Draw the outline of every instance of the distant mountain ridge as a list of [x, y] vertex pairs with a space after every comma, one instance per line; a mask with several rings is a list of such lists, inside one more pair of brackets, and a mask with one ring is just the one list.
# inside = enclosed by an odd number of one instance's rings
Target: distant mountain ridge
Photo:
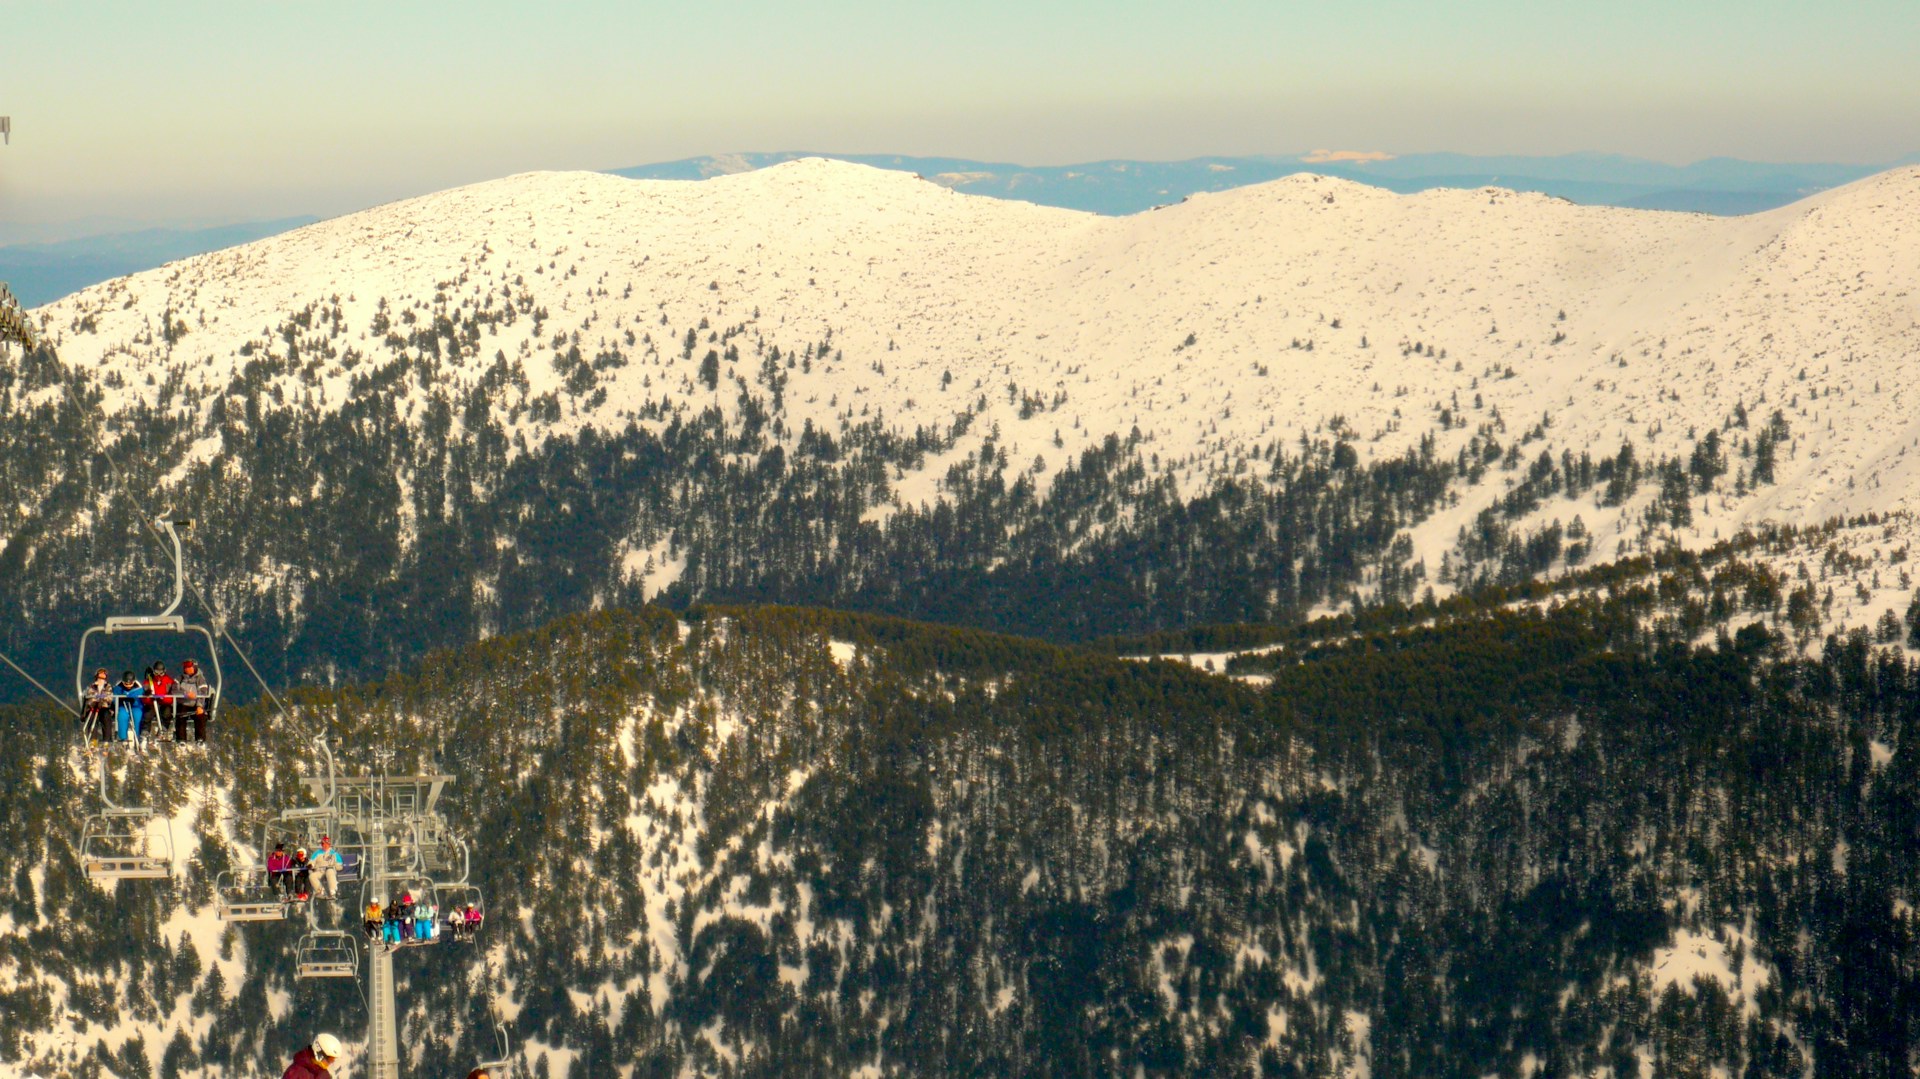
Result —
[[[1168, 162], [1119, 159], [1063, 166], [1033, 166], [959, 158], [790, 152], [711, 155], [610, 170], [613, 175], [639, 179], [698, 180], [753, 170], [812, 156], [919, 174], [954, 190], [1114, 216], [1140, 212], [1203, 192], [1219, 192], [1304, 172], [1350, 179], [1406, 194], [1437, 188], [1497, 187], [1548, 194], [1584, 204], [1729, 215], [1761, 212], [1893, 166], [1831, 163], [1769, 163], [1712, 157], [1683, 167], [1615, 154], [1583, 153], [1554, 156], [1481, 156], [1447, 153], [1388, 156], [1378, 160], [1321, 159], [1313, 155], [1218, 156]], [[0, 245], [0, 275], [27, 307], [43, 305], [99, 282], [285, 232], [317, 220], [311, 215], [193, 229], [159, 228], [110, 233], [55, 242]], [[1892, 164], [1920, 163], [1920, 153]]]
[[724, 154], [611, 170], [617, 175], [640, 179], [696, 180], [756, 169], [806, 157], [820, 157], [915, 173], [957, 190], [1111, 215], [1136, 213], [1198, 193], [1223, 191], [1303, 172], [1349, 179], [1405, 194], [1437, 188], [1497, 187], [1546, 194], [1584, 204], [1730, 215], [1765, 211], [1886, 169], [1888, 164], [1770, 163], [1719, 157], [1680, 166], [1617, 154], [1583, 153], [1553, 156], [1481, 156], [1451, 153], [1386, 155], [1374, 161], [1318, 151], [1312, 154], [1204, 157], [1170, 162], [1111, 160], [1059, 166], [1033, 166], [955, 158], [896, 155], [845, 155], [802, 152]]

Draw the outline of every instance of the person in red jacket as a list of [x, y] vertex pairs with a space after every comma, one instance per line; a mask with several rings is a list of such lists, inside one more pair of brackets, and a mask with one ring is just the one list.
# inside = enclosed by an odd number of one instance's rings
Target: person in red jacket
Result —
[[342, 1056], [343, 1049], [338, 1037], [324, 1032], [317, 1035], [311, 1045], [300, 1049], [282, 1079], [329, 1079], [330, 1073]]
[[149, 728], [155, 731], [155, 738], [159, 738], [159, 732], [172, 726], [177, 716], [177, 708], [175, 698], [175, 682], [167, 672], [164, 664], [156, 662], [149, 668], [147, 682], [148, 698], [151, 720]]

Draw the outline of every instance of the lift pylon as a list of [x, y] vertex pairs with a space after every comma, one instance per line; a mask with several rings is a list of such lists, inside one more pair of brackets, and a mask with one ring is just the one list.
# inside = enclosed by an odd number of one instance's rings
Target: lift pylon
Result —
[[[329, 834], [335, 850], [358, 869], [362, 903], [375, 898], [385, 907], [402, 889], [413, 891], [430, 904], [444, 895], [480, 895], [469, 879], [469, 847], [441, 813], [438, 802], [452, 776], [435, 774], [342, 776], [335, 773], [331, 749], [317, 738], [327, 769], [324, 775], [302, 777], [300, 781], [318, 804], [284, 811], [262, 830], [262, 850], [281, 834]], [[295, 975], [303, 979], [365, 976], [369, 1023], [368, 1046], [360, 1072], [371, 1079], [398, 1079], [400, 1060], [394, 969], [395, 956], [413, 944], [432, 942], [435, 936], [395, 943], [322, 924], [317, 901], [307, 907], [308, 927], [296, 946]]]

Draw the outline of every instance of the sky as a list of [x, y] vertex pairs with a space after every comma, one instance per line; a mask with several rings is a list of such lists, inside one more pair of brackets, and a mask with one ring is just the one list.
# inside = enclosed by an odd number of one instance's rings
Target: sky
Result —
[[128, 0], [0, 0], [0, 113], [13, 115], [13, 144], [0, 148], [0, 242], [136, 224], [208, 224], [311, 213], [324, 215], [531, 169], [605, 169], [713, 153], [794, 150], [963, 157], [1041, 165], [1104, 159], [1300, 153], [1315, 148], [1517, 154], [1605, 151], [1682, 163], [1716, 155], [1786, 161], [1887, 162], [1920, 152], [1920, 13], [1914, 0], [1609, 0], [1313, 0], [975, 0], [938, 4], [904, 0], [709, 0], [701, 5], [616, 2], [300, 3]]

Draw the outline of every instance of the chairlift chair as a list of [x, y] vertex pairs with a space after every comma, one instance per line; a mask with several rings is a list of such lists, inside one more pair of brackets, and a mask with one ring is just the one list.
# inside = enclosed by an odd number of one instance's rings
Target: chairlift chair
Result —
[[305, 934], [297, 944], [295, 959], [295, 978], [300, 979], [327, 978], [352, 978], [358, 974], [359, 949], [355, 935], [346, 931], [315, 929]]
[[169, 826], [156, 833], [150, 826], [157, 816], [149, 808], [119, 807], [110, 804], [100, 812], [90, 815], [84, 821], [79, 853], [82, 868], [90, 880], [108, 884], [127, 879], [137, 880], [164, 879], [170, 876], [173, 851]]
[[[98, 766], [100, 810], [84, 819], [79, 850], [83, 869], [91, 880], [109, 884], [124, 879], [163, 879], [169, 876], [173, 852], [169, 825], [156, 832], [150, 824], [163, 819], [149, 807], [123, 806], [114, 801], [108, 791], [109, 762], [102, 754]], [[75, 677], [75, 697], [85, 702], [88, 646], [94, 636], [130, 632], [162, 632], [184, 635], [198, 634], [205, 642], [212, 672], [208, 709], [217, 710], [221, 687], [218, 652], [211, 632], [176, 614], [185, 594], [178, 529], [190, 527], [191, 521], [163, 519], [156, 523], [171, 538], [175, 581], [173, 602], [162, 614], [150, 616], [112, 616], [84, 632], [79, 643]]]
[[423, 920], [428, 920], [433, 927], [425, 940], [416, 935], [404, 938], [400, 944], [407, 947], [437, 944], [442, 938], [439, 911], [433, 919], [425, 919], [421, 909], [431, 904], [437, 907], [439, 903], [438, 885], [432, 880], [409, 871], [388, 875], [379, 887], [384, 894], [383, 907], [388, 907], [404, 893], [413, 896], [415, 927]]
[[[449, 883], [436, 883], [434, 887], [435, 897], [443, 915], [456, 910], [464, 912], [465, 907], [470, 904], [482, 915], [481, 930], [485, 927], [488, 910], [483, 891], [479, 886], [463, 881]], [[451, 936], [447, 939], [452, 943], [474, 943], [476, 938], [472, 936]]]
[[219, 907], [218, 914], [221, 920], [229, 922], [252, 922], [281, 921], [286, 919], [286, 903], [264, 882], [266, 870], [260, 866], [249, 866], [225, 871], [217, 875], [215, 889]]
[[171, 539], [174, 574], [174, 589], [172, 603], [158, 615], [107, 616], [103, 622], [84, 631], [79, 645], [75, 671], [75, 691], [77, 700], [86, 701], [88, 647], [95, 635], [108, 636], [124, 633], [162, 633], [185, 637], [198, 636], [204, 642], [210, 667], [209, 694], [206, 705], [209, 716], [217, 714], [223, 686], [218, 649], [212, 631], [206, 627], [188, 622], [185, 616], [178, 613], [184, 598], [184, 577], [179, 530], [192, 527], [192, 520], [163, 518], [154, 523]]

